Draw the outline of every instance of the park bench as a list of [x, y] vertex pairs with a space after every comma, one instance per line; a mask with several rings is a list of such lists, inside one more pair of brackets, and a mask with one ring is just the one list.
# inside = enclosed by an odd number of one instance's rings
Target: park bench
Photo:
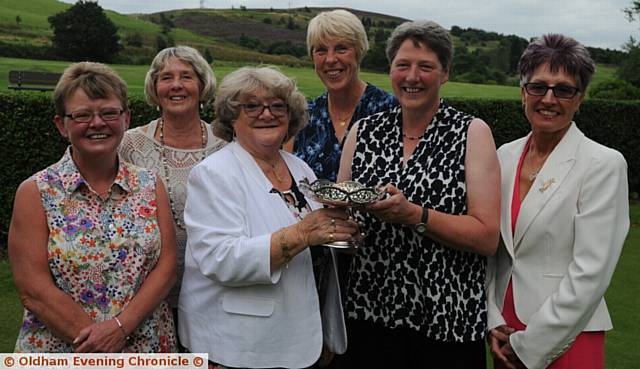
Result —
[[7, 88], [17, 90], [26, 90], [49, 91], [54, 90], [55, 87], [61, 75], [60, 73], [48, 72], [26, 71], [17, 71], [13, 70], [9, 72], [9, 84]]

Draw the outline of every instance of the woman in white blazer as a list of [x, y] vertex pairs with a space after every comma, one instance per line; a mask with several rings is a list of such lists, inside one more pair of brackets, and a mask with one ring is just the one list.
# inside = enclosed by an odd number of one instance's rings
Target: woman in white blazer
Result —
[[523, 53], [519, 65], [523, 108], [531, 127], [531, 134], [503, 146], [497, 151], [502, 169], [501, 243], [495, 256], [489, 258], [487, 280], [489, 343], [496, 368], [604, 369], [604, 331], [612, 329], [612, 324], [603, 296], [610, 282], [629, 228], [627, 169], [625, 160], [620, 153], [588, 139], [572, 120], [583, 100], [594, 70], [594, 64], [585, 47], [571, 38], [551, 33], [533, 41]]
[[307, 122], [306, 101], [292, 80], [272, 67], [240, 68], [229, 75], [221, 83], [215, 105], [219, 136], [233, 141], [194, 168], [189, 176], [185, 218], [188, 234], [184, 277], [179, 302], [179, 333], [183, 344], [192, 352], [207, 352], [211, 361], [220, 367], [257, 368], [275, 367], [304, 368], [311, 366], [320, 358], [324, 343], [324, 357], [346, 351], [346, 337], [333, 254], [328, 248], [314, 247], [328, 242], [349, 240], [358, 228], [345, 211], [338, 209], [321, 209], [319, 204], [303, 196], [295, 184], [304, 178], [315, 180], [313, 172], [303, 161], [279, 148]]

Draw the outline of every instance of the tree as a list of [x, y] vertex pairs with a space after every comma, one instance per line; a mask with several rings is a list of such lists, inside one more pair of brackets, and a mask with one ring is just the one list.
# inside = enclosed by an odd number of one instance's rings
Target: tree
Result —
[[156, 49], [158, 52], [168, 47], [167, 41], [166, 40], [162, 35], [158, 34], [156, 37]]
[[204, 57], [206, 61], [210, 64], [214, 61], [214, 57], [212, 55], [209, 49], [207, 49], [209, 48], [205, 49]]
[[22, 21], [22, 19], [20, 15], [17, 15], [15, 19], [16, 24], [18, 28], [19, 28]]
[[631, 6], [628, 6], [630, 7], [623, 9], [626, 14], [629, 21], [631, 22], [635, 20], [640, 20], [640, 0], [633, 0]]
[[287, 22], [287, 28], [291, 30], [297, 29], [296, 28], [297, 26], [293, 18], [294, 17], [289, 16]]
[[95, 2], [83, 1], [81, 0], [66, 10], [49, 17], [48, 19], [54, 35], [52, 40], [54, 49], [59, 56], [74, 61], [90, 61], [107, 62], [112, 61], [120, 50], [119, 39], [116, 26], [106, 15], [101, 7]]
[[640, 46], [632, 46], [628, 45], [628, 52], [626, 56], [623, 60], [621, 64], [616, 73], [619, 78], [630, 83], [636, 87], [640, 87]]
[[124, 39], [124, 40], [127, 45], [134, 47], [142, 47], [143, 43], [143, 39], [142, 35], [138, 32], [133, 32], [135, 33], [127, 34]]
[[164, 13], [160, 13], [160, 16], [159, 23], [161, 27], [161, 32], [166, 35], [171, 31], [171, 29], [175, 27], [175, 25], [172, 19], [166, 17]]
[[[632, 36], [624, 47], [628, 52], [626, 57], [623, 60], [620, 67], [617, 71], [617, 76], [621, 79], [626, 81], [637, 87], [640, 87], [640, 42], [637, 42]], [[640, 20], [640, 0], [633, 0], [630, 7], [624, 9], [630, 22], [637, 20]]]

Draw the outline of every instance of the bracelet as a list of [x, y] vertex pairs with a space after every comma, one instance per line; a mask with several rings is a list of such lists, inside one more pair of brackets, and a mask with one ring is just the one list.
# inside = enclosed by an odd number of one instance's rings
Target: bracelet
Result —
[[285, 233], [284, 228], [282, 231], [281, 229], [280, 244], [281, 252], [285, 262], [285, 268], [288, 268], [288, 263], [291, 261], [292, 257], [291, 252], [290, 254], [291, 249], [288, 245], [286, 241]]
[[130, 340], [129, 339], [128, 335], [127, 335], [121, 322], [117, 316], [113, 318], [115, 320], [117, 324], [119, 329], [120, 329], [124, 336], [126, 341]]

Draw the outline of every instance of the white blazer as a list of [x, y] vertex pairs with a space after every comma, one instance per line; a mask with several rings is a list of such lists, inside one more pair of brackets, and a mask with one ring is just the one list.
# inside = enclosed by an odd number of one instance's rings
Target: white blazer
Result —
[[576, 336], [583, 331], [599, 331], [612, 329], [612, 324], [603, 296], [610, 282], [629, 228], [628, 186], [626, 161], [620, 153], [590, 140], [572, 123], [568, 131], [547, 159], [522, 203], [514, 234], [511, 227], [511, 205], [518, 162], [529, 136], [504, 145], [498, 151], [502, 175], [501, 222], [501, 242], [496, 254], [488, 259], [487, 274], [488, 324], [489, 329], [505, 323], [501, 313], [508, 281], [512, 279], [515, 308], [518, 318], [527, 325], [527, 329], [510, 335], [510, 343], [522, 362], [530, 369], [544, 368], [569, 348]]
[[[329, 273], [329, 284], [321, 323], [319, 304], [312, 268], [310, 251], [306, 249], [291, 260], [287, 266], [270, 273], [270, 239], [272, 233], [297, 221], [279, 195], [269, 192], [273, 187], [252, 157], [237, 142], [232, 142], [206, 159], [191, 171], [188, 182], [188, 192], [184, 214], [188, 237], [185, 260], [185, 269], [179, 302], [179, 335], [182, 344], [192, 352], [209, 354], [210, 360], [231, 367], [275, 367], [296, 368], [309, 367], [318, 359], [324, 342], [333, 352], [342, 353], [346, 350], [346, 336], [334, 257]], [[305, 163], [291, 154], [280, 151], [297, 184], [304, 176], [314, 181], [315, 175]], [[308, 199], [312, 209], [322, 205]]]

